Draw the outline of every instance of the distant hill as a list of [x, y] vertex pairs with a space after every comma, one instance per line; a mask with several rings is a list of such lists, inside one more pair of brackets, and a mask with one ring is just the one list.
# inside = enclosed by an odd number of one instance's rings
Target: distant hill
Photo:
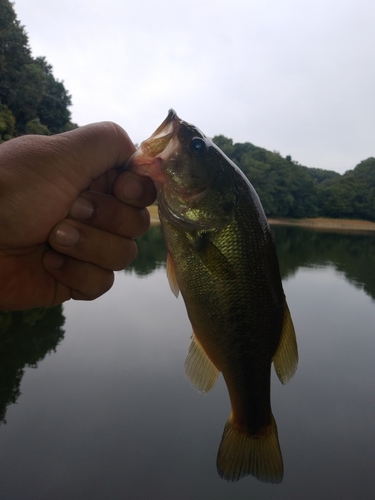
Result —
[[375, 221], [375, 158], [368, 158], [351, 170], [342, 175], [334, 171], [305, 167], [296, 162], [289, 156], [283, 157], [278, 152], [271, 152], [247, 142], [243, 143], [235, 143], [221, 134], [212, 139], [221, 150], [238, 165], [249, 179], [258, 193], [267, 216], [291, 217], [296, 218], [321, 216], [326, 217], [361, 219]]

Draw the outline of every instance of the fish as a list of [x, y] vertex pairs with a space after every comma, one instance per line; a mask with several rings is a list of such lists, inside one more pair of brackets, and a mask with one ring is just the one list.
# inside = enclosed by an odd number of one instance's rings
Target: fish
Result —
[[217, 469], [220, 476], [227, 481], [235, 481], [250, 474], [262, 482], [281, 483], [283, 476], [283, 462], [276, 423], [271, 409], [270, 394], [272, 362], [280, 382], [284, 384], [292, 377], [297, 367], [298, 355], [295, 331], [283, 289], [276, 252], [269, 225], [257, 193], [245, 175], [217, 146], [196, 127], [184, 121], [171, 108], [167, 117], [151, 136], [143, 142], [127, 163], [127, 167], [141, 175], [149, 176], [156, 185], [160, 221], [168, 252], [166, 270], [172, 292], [177, 296], [181, 292], [193, 331], [185, 365], [185, 371], [190, 384], [204, 394], [210, 392], [221, 372], [227, 385], [231, 406], [231, 412], [224, 429], [217, 456]]

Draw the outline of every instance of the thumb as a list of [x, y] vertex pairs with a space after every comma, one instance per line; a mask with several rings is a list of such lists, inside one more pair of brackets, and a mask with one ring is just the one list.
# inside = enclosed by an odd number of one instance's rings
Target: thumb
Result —
[[125, 132], [120, 126], [110, 122], [104, 122], [89, 125], [64, 133], [52, 136], [26, 135], [7, 141], [0, 145], [1, 160], [0, 165], [0, 188], [1, 196], [0, 225], [7, 228], [7, 239], [11, 238], [14, 245], [23, 239], [34, 242], [45, 241], [49, 232], [56, 223], [66, 217], [72, 204], [77, 197], [90, 186], [91, 182], [109, 170], [124, 163], [136, 149]]
[[135, 152], [135, 147], [126, 132], [118, 125], [112, 122], [101, 122], [84, 126], [77, 129], [50, 137], [50, 148], [56, 149], [60, 154], [61, 161], [58, 166], [63, 170], [64, 175], [71, 181], [76, 189], [81, 192], [89, 186], [92, 181], [112, 168], [121, 166]]

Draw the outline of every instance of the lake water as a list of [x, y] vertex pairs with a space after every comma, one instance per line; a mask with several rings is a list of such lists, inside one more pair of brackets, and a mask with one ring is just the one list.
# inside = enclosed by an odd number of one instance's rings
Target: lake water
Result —
[[71, 302], [51, 310], [0, 316], [0, 417], [8, 422], [0, 426], [0, 498], [6, 500], [144, 500], [331, 499], [375, 499], [375, 234], [320, 232], [296, 227], [274, 226], [273, 232], [277, 247], [285, 290], [297, 333], [300, 361], [295, 377], [284, 387], [272, 375], [272, 407], [277, 422], [285, 469], [283, 484], [277, 485], [263, 484], [249, 476], [233, 484], [221, 480], [216, 471], [216, 456], [224, 425], [229, 415], [229, 401], [222, 377], [206, 397], [188, 385], [183, 368], [191, 331], [182, 299], [177, 300], [170, 291], [165, 275], [164, 249], [159, 228], [153, 228], [140, 243], [139, 256], [130, 270], [117, 274], [113, 290], [93, 303]]

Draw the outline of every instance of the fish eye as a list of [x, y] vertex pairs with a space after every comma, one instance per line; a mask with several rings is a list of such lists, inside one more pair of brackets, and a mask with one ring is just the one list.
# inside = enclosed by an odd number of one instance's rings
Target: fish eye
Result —
[[192, 151], [197, 154], [201, 154], [205, 152], [207, 148], [206, 149], [206, 144], [204, 140], [198, 137], [194, 137], [190, 142], [189, 146], [191, 151]]

